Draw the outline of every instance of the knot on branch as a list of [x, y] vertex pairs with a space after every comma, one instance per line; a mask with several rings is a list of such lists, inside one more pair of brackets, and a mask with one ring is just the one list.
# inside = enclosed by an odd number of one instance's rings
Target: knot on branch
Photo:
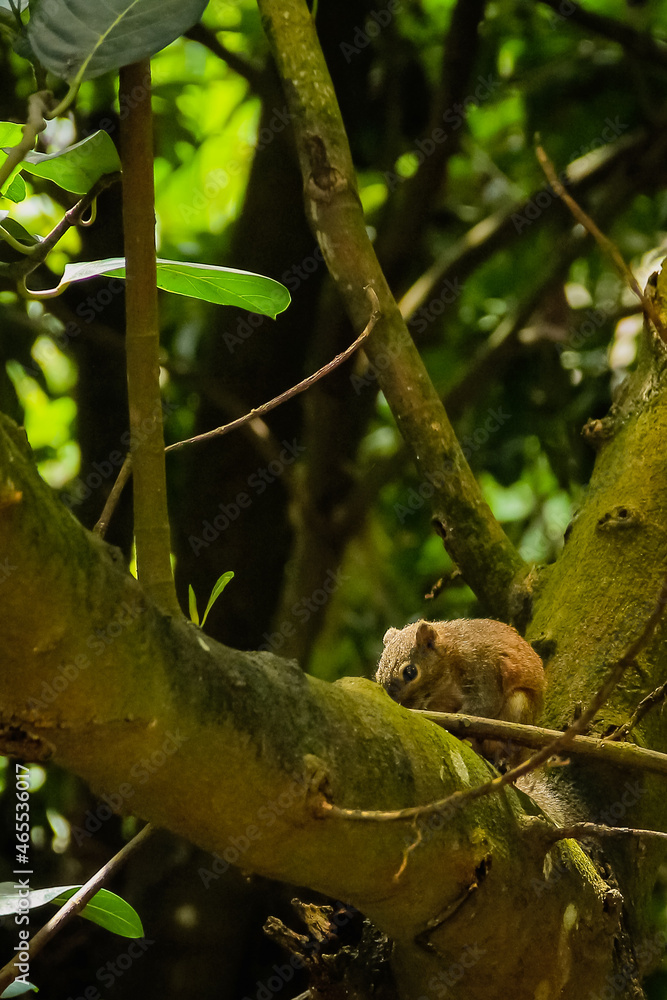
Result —
[[640, 522], [640, 518], [637, 512], [624, 505], [619, 505], [604, 513], [598, 520], [596, 526], [598, 531], [620, 530], [637, 527]]
[[305, 144], [310, 166], [310, 172], [306, 184], [307, 196], [313, 199], [329, 201], [336, 194], [346, 189], [348, 185], [344, 176], [329, 161], [325, 145], [321, 137], [317, 135], [306, 136]]

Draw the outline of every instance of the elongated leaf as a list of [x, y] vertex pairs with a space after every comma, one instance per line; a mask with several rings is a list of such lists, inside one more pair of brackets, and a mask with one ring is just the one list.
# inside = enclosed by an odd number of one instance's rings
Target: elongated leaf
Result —
[[202, 627], [203, 627], [209, 612], [217, 599], [234, 576], [234, 571], [227, 571], [219, 577], [213, 589], [201, 622]]
[[[244, 271], [202, 264], [158, 259], [157, 274], [157, 286], [164, 290], [218, 304], [236, 306], [248, 311], [274, 317], [289, 305], [290, 297], [288, 290], [280, 283], [270, 278]], [[125, 258], [114, 258], [106, 260], [67, 264], [58, 288], [63, 289], [72, 282], [102, 275], [125, 278]]]
[[[80, 913], [81, 916], [118, 935], [131, 938], [137, 938], [142, 937], [144, 933], [141, 921], [139, 916], [130, 904], [115, 894], [105, 889], [100, 889]], [[72, 886], [51, 901], [57, 905], [63, 905], [81, 886]]]
[[194, 590], [191, 584], [189, 584], [188, 592], [189, 600], [189, 612], [191, 621], [196, 625], [199, 625], [199, 617], [197, 608], [196, 597]]
[[[125, 900], [106, 889], [100, 889], [83, 909], [79, 915], [119, 935], [134, 938], [143, 936], [143, 930], [140, 918], [136, 912]], [[21, 908], [33, 909], [49, 903], [61, 905], [75, 893], [82, 885], [48, 887], [40, 890], [31, 890], [28, 894], [20, 895], [11, 882], [0, 883], [0, 916], [19, 912]]]
[[24, 983], [15, 981], [6, 988], [0, 996], [2, 998], [9, 998], [21, 995], [29, 991], [38, 992], [38, 987], [31, 983]]
[[207, 0], [51, 0], [39, 4], [27, 27], [27, 37], [38, 60], [54, 74], [68, 80], [91, 78], [152, 55], [177, 38], [199, 20], [207, 4]]
[[121, 170], [121, 162], [113, 142], [106, 131], [100, 130], [88, 136], [79, 142], [56, 153], [46, 154], [31, 152], [24, 157], [21, 168], [32, 174], [49, 179], [67, 191], [81, 195], [87, 193], [101, 176]]

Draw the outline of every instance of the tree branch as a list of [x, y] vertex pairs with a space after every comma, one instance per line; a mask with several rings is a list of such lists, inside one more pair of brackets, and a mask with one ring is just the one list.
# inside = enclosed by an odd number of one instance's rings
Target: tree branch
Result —
[[[382, 829], [331, 817], [324, 823], [314, 810], [323, 790], [343, 806], [369, 805], [380, 810], [434, 799], [484, 781], [489, 767], [471, 749], [395, 704], [378, 685], [357, 677], [332, 685], [308, 677], [294, 664], [267, 653], [241, 653], [219, 645], [187, 621], [162, 614], [120, 564], [116, 552], [81, 527], [36, 474], [24, 437], [8, 419], [0, 416], [0, 549], [22, 586], [4, 585], [0, 631], [4, 670], [0, 671], [0, 746], [31, 759], [48, 757], [85, 778], [97, 793], [119, 795], [137, 815], [259, 873], [347, 899], [394, 939], [411, 982], [421, 993], [445, 960], [448, 948], [460, 949], [469, 938], [471, 909], [443, 921], [438, 915], [456, 913], [462, 886], [479, 884], [493, 854], [493, 877], [486, 881], [482, 910], [473, 905], [476, 934], [495, 945], [471, 973], [471, 984], [489, 1000], [507, 996], [498, 988], [514, 970], [511, 943], [517, 933], [530, 943], [516, 1000], [531, 999], [542, 974], [545, 949], [536, 947], [538, 930], [528, 909], [519, 905], [526, 879], [543, 877], [542, 847], [521, 836], [522, 810], [512, 791], [484, 799], [473, 814], [477, 836], [465, 836], [458, 820], [431, 831], [395, 880], [410, 829], [391, 823]], [[592, 990], [610, 964], [610, 926], [603, 909], [605, 886], [576, 844], [559, 847], [573, 863], [542, 909], [538, 937], [556, 941], [566, 900], [574, 898], [595, 931], [584, 956], [572, 941], [572, 961]], [[596, 950], [600, 963], [591, 963], [590, 947]], [[415, 941], [426, 932], [429, 948]], [[456, 767], [442, 764], [455, 754]]]
[[[120, 69], [120, 100], [126, 102], [128, 115], [121, 118], [121, 142], [123, 158], [123, 216], [126, 268], [126, 340], [128, 391], [131, 440], [136, 443], [133, 462], [134, 520], [138, 576], [147, 591], [166, 610], [175, 615], [180, 614], [170, 562], [171, 542], [168, 516], [162, 411], [159, 378], [159, 329], [156, 270], [151, 90], [145, 84], [150, 78], [150, 59]], [[145, 96], [138, 101], [130, 97], [134, 88]]]
[[424, 480], [434, 487], [433, 514], [445, 527], [445, 546], [454, 560], [459, 564], [468, 583], [487, 606], [500, 617], [510, 616], [511, 592], [527, 568], [493, 516], [480, 491], [390, 291], [366, 231], [347, 139], [328, 71], [324, 61], [310, 12], [303, 0], [260, 0], [260, 9], [283, 83], [291, 112], [305, 187], [306, 212], [331, 274], [355, 328], [361, 324], [365, 307], [364, 286], [370, 284], [377, 290], [382, 315], [365, 350], [378, 375], [378, 381]]

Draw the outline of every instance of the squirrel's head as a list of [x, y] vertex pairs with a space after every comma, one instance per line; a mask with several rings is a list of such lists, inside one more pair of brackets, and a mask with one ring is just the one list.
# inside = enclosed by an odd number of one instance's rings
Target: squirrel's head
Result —
[[451, 661], [452, 670], [443, 670], [443, 665], [448, 658], [448, 650], [439, 639], [438, 633], [432, 624], [422, 620], [400, 629], [390, 628], [384, 636], [384, 648], [376, 674], [376, 679], [387, 691], [394, 700], [406, 707], [423, 709], [430, 706], [434, 699], [443, 707], [439, 710], [457, 712], [461, 706], [460, 688], [457, 679], [455, 659]]

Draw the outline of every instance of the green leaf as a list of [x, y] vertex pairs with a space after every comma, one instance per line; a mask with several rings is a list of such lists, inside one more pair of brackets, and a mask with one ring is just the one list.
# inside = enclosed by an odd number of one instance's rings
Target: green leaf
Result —
[[[143, 936], [143, 928], [138, 914], [125, 900], [106, 889], [100, 889], [82, 910], [79, 915], [121, 936], [136, 938]], [[27, 905], [31, 909], [50, 903], [61, 905], [82, 887], [80, 885], [48, 887], [40, 890], [32, 890], [26, 895], [19, 895], [12, 882], [0, 883], [0, 916], [16, 913]]]
[[2, 998], [9, 998], [21, 995], [29, 991], [39, 992], [38, 987], [31, 983], [19, 982], [15, 981], [6, 988], [0, 996]]
[[56, 153], [44, 154], [37, 152], [29, 152], [24, 158], [21, 168], [32, 174], [49, 179], [67, 191], [81, 195], [87, 193], [101, 176], [121, 170], [121, 162], [113, 142], [105, 130], [100, 130], [88, 136], [79, 142]]
[[[157, 284], [161, 289], [219, 304], [236, 306], [251, 312], [259, 313], [274, 317], [289, 306], [290, 294], [283, 285], [271, 278], [239, 270], [196, 263], [171, 261], [158, 258], [157, 267]], [[102, 275], [125, 278], [125, 258], [114, 258], [106, 260], [66, 264], [58, 289], [62, 290], [72, 282]]]
[[2, 196], [15, 203], [19, 203], [25, 200], [26, 196], [26, 187], [23, 179], [18, 172], [19, 167], [12, 177]]
[[0, 225], [13, 237], [28, 246], [33, 246], [40, 242], [39, 238], [30, 233], [16, 220], [11, 218], [7, 211], [0, 211]]
[[143, 59], [168, 45], [199, 20], [207, 4], [207, 0], [50, 0], [39, 4], [27, 27], [27, 37], [38, 60], [54, 74], [68, 80], [90, 79], [103, 73]]
[[0, 124], [0, 146], [13, 146], [18, 144], [21, 140], [23, 127], [19, 124], [12, 122], [1, 121]]
[[[18, 165], [5, 183], [5, 188], [3, 196], [16, 203], [23, 201], [26, 195], [25, 184], [23, 180], [19, 175], [20, 165]], [[11, 148], [19, 143], [22, 137], [22, 126], [16, 123], [1, 121], [0, 126], [0, 149], [6, 146]], [[6, 152], [0, 152], [0, 164], [6, 159]]]
[[195, 625], [199, 625], [199, 619], [196, 601], [195, 591], [190, 583], [188, 592], [189, 596], [189, 612], [191, 620]]
[[[117, 895], [106, 889], [100, 889], [80, 913], [81, 916], [118, 935], [130, 938], [138, 938], [144, 935], [143, 927], [139, 916], [130, 904]], [[72, 886], [51, 901], [57, 905], [63, 905], [81, 886]]]
[[213, 589], [203, 616], [201, 624], [202, 629], [204, 625], [209, 612], [217, 599], [234, 576], [234, 571], [227, 571], [219, 577]]

